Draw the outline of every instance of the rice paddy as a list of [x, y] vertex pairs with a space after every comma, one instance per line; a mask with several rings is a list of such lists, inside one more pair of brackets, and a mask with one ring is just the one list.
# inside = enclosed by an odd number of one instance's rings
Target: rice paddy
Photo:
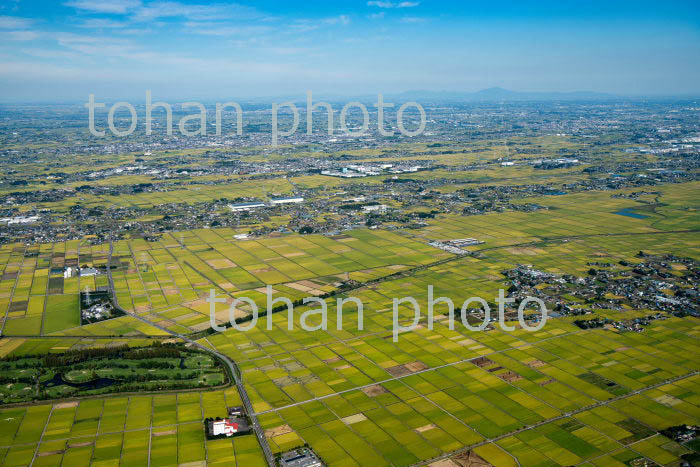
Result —
[[[700, 423], [699, 324], [695, 317], [670, 317], [652, 322], [642, 333], [577, 328], [573, 316], [550, 319], [542, 330], [505, 332], [496, 326], [484, 332], [470, 332], [458, 321], [452, 329], [445, 304], [435, 305], [433, 327], [427, 322], [428, 287], [459, 305], [471, 295], [492, 299], [505, 284], [503, 271], [523, 263], [555, 274], [585, 275], [591, 261], [633, 261], [638, 251], [700, 258], [696, 215], [678, 211], [696, 185], [665, 187], [668, 204], [643, 220], [613, 214], [630, 202], [597, 193], [549, 197], [537, 201], [553, 208], [546, 213], [503, 213], [480, 216], [439, 216], [422, 229], [400, 231], [360, 229], [333, 236], [291, 234], [241, 240], [234, 229], [203, 229], [166, 234], [157, 242], [133, 239], [114, 242], [111, 262], [117, 300], [129, 315], [81, 327], [77, 292], [108, 286], [107, 275], [62, 277], [66, 266], [89, 265], [105, 271], [110, 245], [76, 241], [30, 246], [15, 244], [0, 246], [0, 312], [4, 313], [0, 356], [61, 352], [73, 348], [119, 344], [144, 345], [175, 332], [194, 336], [200, 342], [237, 362], [248, 395], [272, 451], [279, 454], [307, 443], [329, 465], [409, 465], [473, 455], [494, 465], [630, 465], [642, 457], [661, 465], [675, 465], [690, 449], [658, 433], [669, 426]], [[0, 408], [0, 463], [4, 465], [265, 465], [261, 448], [254, 436], [205, 440], [202, 420], [225, 414], [226, 407], [242, 404], [235, 386], [225, 389], [79, 399]], [[234, 330], [208, 334], [210, 305], [204, 300], [211, 290], [228, 301], [215, 309], [218, 322], [228, 320], [227, 304], [235, 297], [246, 297], [265, 308], [265, 286], [271, 286], [275, 297], [300, 298], [333, 293], [360, 298], [364, 306], [362, 330], [353, 306], [344, 311], [340, 330], [334, 310], [328, 313], [328, 329], [310, 333], [300, 329], [300, 315], [310, 307], [296, 306], [290, 331], [286, 312], [274, 313], [270, 331], [262, 320], [247, 333]], [[417, 328], [392, 340], [392, 297], [413, 296], [423, 311]], [[459, 257], [427, 245], [427, 241], [474, 237], [486, 243], [469, 248], [480, 254]], [[594, 310], [613, 319], [641, 316], [646, 310]], [[402, 307], [399, 316], [406, 322], [413, 314]], [[352, 290], [342, 292], [342, 284], [353, 284]]]

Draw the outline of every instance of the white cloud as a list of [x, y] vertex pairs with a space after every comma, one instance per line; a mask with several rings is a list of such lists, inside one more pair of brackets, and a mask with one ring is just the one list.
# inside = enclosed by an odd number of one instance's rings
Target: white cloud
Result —
[[39, 34], [33, 31], [25, 30], [19, 30], [17, 31], [4, 31], [0, 32], [0, 40], [21, 41], [28, 41], [33, 40], [39, 37]]
[[183, 17], [188, 19], [197, 21], [208, 20], [219, 20], [228, 18], [247, 19], [258, 18], [263, 15], [254, 8], [234, 3], [215, 3], [203, 5], [191, 5], [178, 2], [164, 1], [150, 3], [138, 9], [135, 13], [135, 19], [145, 21], [161, 18], [176, 17]]
[[0, 16], [0, 29], [14, 29], [27, 28], [34, 24], [32, 20], [25, 18], [9, 16]]
[[189, 4], [176, 1], [156, 1], [144, 3], [140, 0], [71, 0], [64, 5], [96, 14], [101, 13], [127, 15], [133, 20], [140, 21], [151, 21], [162, 18], [183, 18], [194, 21], [228, 19], [232, 18], [243, 19], [259, 18], [263, 15], [254, 8], [234, 3]]
[[93, 29], [100, 29], [123, 28], [127, 25], [123, 22], [106, 19], [96, 18], [91, 18], [85, 20], [77, 26], [82, 28]]
[[60, 59], [75, 60], [81, 57], [81, 55], [77, 53], [68, 51], [64, 51], [52, 49], [36, 48], [23, 48], [19, 51], [24, 54], [39, 58], [48, 59]]
[[316, 20], [302, 19], [297, 21], [290, 26], [290, 30], [293, 32], [308, 32], [317, 29], [322, 26], [337, 25], [347, 25], [352, 21], [348, 15], [338, 15], [340, 16], [329, 17]]
[[184, 25], [185, 29], [196, 34], [216, 36], [226, 37], [227, 36], [253, 36], [265, 33], [273, 30], [273, 28], [268, 26], [229, 26], [225, 23], [209, 22], [186, 22]]
[[322, 23], [331, 25], [335, 24], [339, 24], [346, 25], [350, 23], [350, 17], [347, 15], [340, 15], [336, 17], [334, 17], [326, 18], [321, 21], [324, 22]]
[[420, 23], [425, 23], [427, 20], [427, 18], [410, 16], [406, 16], [402, 18], [401, 17], [401, 21], [405, 23], [415, 24]]
[[281, 55], [296, 55], [303, 54], [308, 56], [310, 52], [310, 49], [305, 47], [271, 47], [263, 50], [276, 54]]
[[58, 44], [66, 49], [85, 55], [92, 56], [117, 57], [124, 59], [140, 59], [144, 58], [144, 54], [132, 41], [114, 37], [108, 37], [89, 35], [82, 35], [71, 33], [59, 33], [56, 37]]
[[64, 4], [67, 6], [82, 10], [98, 13], [124, 14], [129, 11], [141, 6], [141, 0], [135, 0], [72, 0]]
[[405, 1], [399, 2], [395, 2], [380, 0], [374, 0], [372, 1], [368, 1], [367, 4], [369, 6], [374, 6], [380, 8], [409, 8], [418, 6], [421, 2]]
[[32, 20], [25, 18], [9, 16], [0, 16], [0, 41], [29, 41], [38, 38], [39, 34], [37, 32], [27, 29], [33, 24]]

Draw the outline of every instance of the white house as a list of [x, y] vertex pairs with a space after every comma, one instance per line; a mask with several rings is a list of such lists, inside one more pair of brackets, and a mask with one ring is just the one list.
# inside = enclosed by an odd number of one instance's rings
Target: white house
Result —
[[238, 432], [239, 426], [236, 422], [235, 422], [228, 419], [224, 420], [211, 421], [211, 429], [210, 433], [214, 436], [225, 434], [227, 436], [231, 436]]

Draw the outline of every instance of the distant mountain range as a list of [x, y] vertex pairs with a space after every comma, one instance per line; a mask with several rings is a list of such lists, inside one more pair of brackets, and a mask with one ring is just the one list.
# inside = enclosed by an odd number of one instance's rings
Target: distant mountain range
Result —
[[588, 91], [558, 92], [524, 92], [514, 91], [498, 87], [493, 87], [474, 92], [437, 91], [417, 90], [403, 92], [395, 95], [395, 97], [403, 99], [442, 100], [487, 101], [510, 100], [602, 100], [615, 99], [620, 97], [612, 94]]

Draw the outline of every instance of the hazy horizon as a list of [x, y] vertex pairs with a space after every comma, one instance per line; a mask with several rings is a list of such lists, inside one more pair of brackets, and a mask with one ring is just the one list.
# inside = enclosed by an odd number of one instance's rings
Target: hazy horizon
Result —
[[[544, 101], [599, 101], [674, 100], [693, 100], [700, 99], [700, 92], [680, 94], [617, 94], [584, 90], [558, 91], [532, 91], [507, 89], [496, 86], [470, 91], [435, 89], [411, 89], [382, 95], [384, 99], [418, 99], [429, 101], [452, 103], [482, 103]], [[179, 104], [194, 99], [204, 104], [213, 104], [219, 102], [233, 101], [243, 104], [258, 105], [276, 102], [289, 101], [301, 106], [301, 112], [306, 108], [306, 92], [310, 90], [282, 94], [245, 96], [227, 95], [198, 97], [187, 94], [175, 95], [160, 95], [152, 94], [152, 101], [165, 101], [170, 104]], [[36, 98], [0, 99], [0, 105], [10, 106], [17, 105], [66, 105], [83, 107], [88, 100], [87, 94], [84, 98], [72, 98], [51, 100]], [[377, 94], [358, 94], [318, 93], [312, 92], [314, 105], [323, 100], [332, 103], [341, 103], [353, 100], [371, 104], [377, 101]], [[107, 97], [95, 96], [95, 101], [112, 105], [119, 101], [127, 101], [137, 109], [145, 107], [145, 90], [140, 94]], [[106, 109], [98, 109], [95, 111], [105, 113]]]

